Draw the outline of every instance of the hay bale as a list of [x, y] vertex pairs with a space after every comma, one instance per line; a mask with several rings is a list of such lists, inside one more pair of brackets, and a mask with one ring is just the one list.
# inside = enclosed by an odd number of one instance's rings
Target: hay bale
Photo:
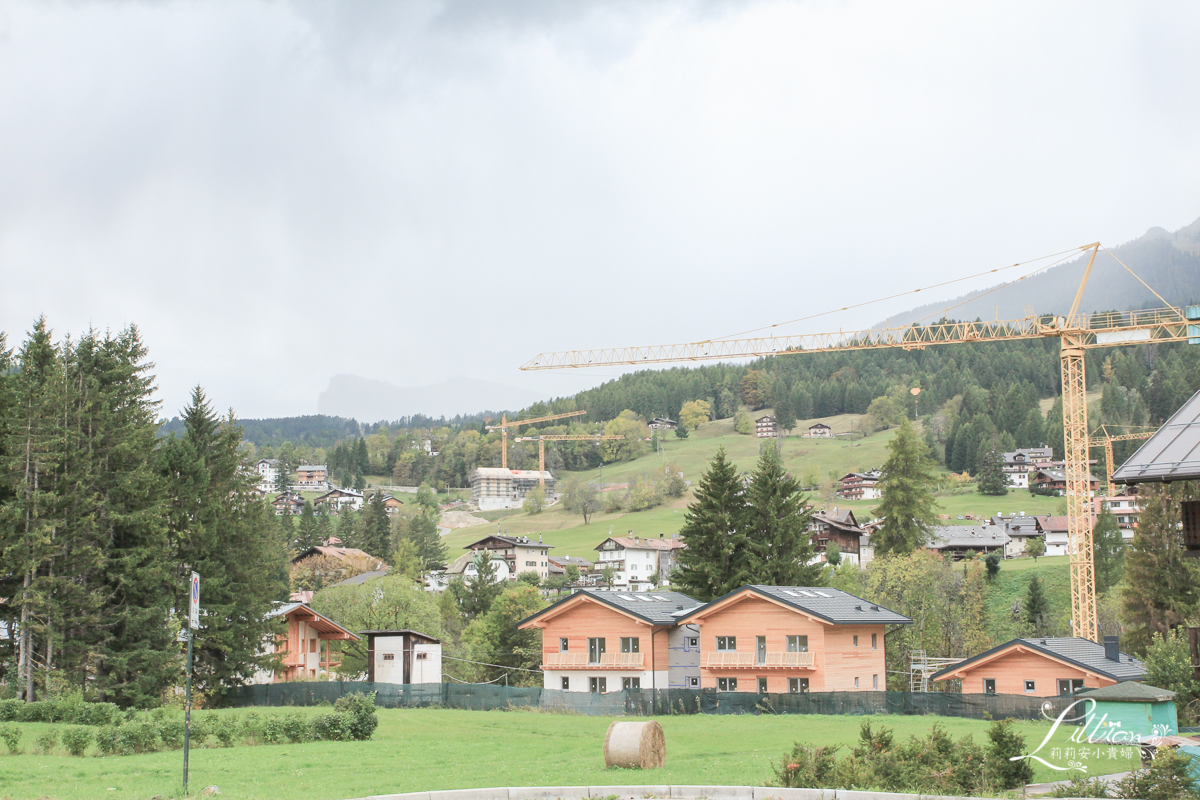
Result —
[[604, 755], [606, 767], [638, 768], [645, 769], [663, 767], [665, 759], [665, 738], [661, 727], [657, 721], [638, 722], [614, 721], [609, 727], [604, 740]]

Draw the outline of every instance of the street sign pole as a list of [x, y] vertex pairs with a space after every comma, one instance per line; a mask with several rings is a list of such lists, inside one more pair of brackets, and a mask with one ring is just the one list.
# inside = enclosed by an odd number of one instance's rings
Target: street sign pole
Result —
[[194, 633], [199, 624], [199, 588], [200, 578], [199, 574], [193, 571], [190, 576], [189, 597], [189, 612], [187, 628], [187, 649], [185, 703], [185, 727], [183, 749], [183, 788], [186, 795], [188, 784], [189, 753], [190, 737], [190, 717], [192, 706], [192, 685]]

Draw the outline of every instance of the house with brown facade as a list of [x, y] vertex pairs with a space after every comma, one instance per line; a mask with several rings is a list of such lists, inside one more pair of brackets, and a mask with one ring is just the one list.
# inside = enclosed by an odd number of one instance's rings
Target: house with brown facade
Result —
[[297, 476], [297, 484], [303, 487], [310, 488], [327, 488], [328, 480], [327, 465], [301, 465], [296, 468]]
[[859, 526], [852, 510], [835, 508], [831, 511], [823, 510], [814, 513], [809, 526], [814, 550], [818, 553], [824, 554], [829, 543], [835, 543], [840, 551], [843, 559], [862, 567], [873, 559], [873, 550], [869, 545], [869, 536], [866, 530]]
[[1069, 695], [1086, 688], [1098, 688], [1124, 681], [1139, 681], [1145, 677], [1145, 664], [1132, 656], [1119, 652], [1117, 637], [1107, 636], [1102, 644], [1078, 637], [1042, 637], [1015, 639], [946, 668], [931, 676], [934, 681], [960, 681], [962, 693], [1003, 694], [1021, 694], [1035, 696]]
[[776, 419], [768, 414], [756, 419], [756, 438], [770, 438], [776, 435]]
[[837, 494], [842, 497], [855, 500], [870, 499], [881, 499], [882, 494], [877, 485], [881, 476], [880, 470], [873, 470], [868, 472], [858, 473], [850, 473], [842, 477], [840, 481], [840, 487]]
[[249, 682], [258, 684], [320, 678], [341, 665], [341, 642], [359, 641], [360, 637], [329, 618], [315, 611], [303, 602], [290, 602], [279, 606], [267, 614], [268, 618], [283, 618], [287, 627], [266, 645], [266, 652], [278, 655], [281, 661], [278, 670], [258, 672]]
[[472, 551], [489, 550], [493, 557], [507, 561], [509, 579], [514, 580], [523, 572], [533, 572], [543, 579], [549, 575], [549, 564], [548, 551], [554, 546], [522, 536], [514, 537], [497, 534], [492, 534], [465, 547]]
[[834, 435], [831, 427], [823, 423], [816, 423], [808, 427], [807, 437], [812, 438], [833, 438]]

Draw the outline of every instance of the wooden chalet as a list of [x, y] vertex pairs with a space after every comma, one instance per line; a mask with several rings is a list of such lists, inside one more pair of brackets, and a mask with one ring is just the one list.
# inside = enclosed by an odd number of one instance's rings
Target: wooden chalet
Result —
[[1086, 688], [1098, 688], [1126, 681], [1141, 681], [1145, 675], [1145, 665], [1133, 656], [1119, 652], [1117, 637], [1108, 636], [1102, 644], [1078, 637], [1042, 637], [1015, 639], [946, 668], [931, 676], [934, 681], [960, 680], [963, 693], [1018, 694], [1037, 696], [1069, 695]]
[[259, 673], [252, 682], [257, 683], [280, 682], [318, 678], [341, 665], [341, 646], [335, 647], [334, 642], [359, 641], [358, 636], [331, 619], [315, 611], [303, 602], [289, 602], [268, 613], [268, 618], [281, 618], [286, 621], [286, 630], [278, 634], [268, 646], [267, 652], [280, 656], [280, 666], [276, 670]]

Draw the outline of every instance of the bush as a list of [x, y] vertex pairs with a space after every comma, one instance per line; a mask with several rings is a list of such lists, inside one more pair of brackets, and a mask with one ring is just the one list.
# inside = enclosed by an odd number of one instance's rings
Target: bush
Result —
[[124, 754], [133, 753], [147, 753], [159, 750], [161, 741], [158, 727], [153, 721], [139, 721], [127, 722], [118, 727], [120, 747], [120, 752]]
[[251, 711], [242, 717], [241, 733], [243, 738], [252, 743], [262, 742], [264, 733], [264, 721], [257, 712]]
[[98, 726], [118, 723], [122, 716], [122, 711], [113, 703], [90, 703], [84, 702], [81, 695], [77, 694], [60, 699], [39, 701], [26, 703], [18, 699], [0, 700], [0, 721], [43, 722], [62, 722], [73, 724]]
[[7, 751], [12, 754], [16, 754], [20, 752], [20, 747], [21, 731], [18, 725], [10, 721], [0, 722], [0, 738], [5, 744]]
[[836, 766], [836, 747], [823, 746], [813, 747], [797, 742], [792, 751], [784, 760], [782, 764], [774, 769], [777, 786], [788, 788], [800, 788], [823, 787], [832, 785]]
[[302, 714], [293, 712], [285, 714], [280, 717], [282, 730], [285, 737], [289, 742], [296, 743], [307, 741], [310, 739], [310, 727], [307, 719]]
[[156, 724], [158, 735], [163, 745], [168, 749], [179, 749], [183, 747], [184, 731], [184, 722], [180, 719], [160, 719]]
[[92, 740], [92, 731], [89, 727], [73, 726], [63, 731], [62, 736], [62, 744], [71, 756], [82, 757]]
[[192, 744], [201, 745], [214, 733], [216, 719], [214, 715], [206, 714], [193, 714], [190, 723], [190, 740]]
[[1024, 737], [1012, 730], [1012, 720], [1006, 719], [994, 723], [989, 728], [987, 736], [989, 741], [988, 752], [991, 777], [998, 789], [1013, 789], [1030, 782], [1033, 777], [1033, 769], [1028, 759], [1013, 761], [1009, 759], [1024, 755], [1027, 751]]
[[1154, 758], [1147, 768], [1135, 770], [1116, 784], [1116, 798], [1137, 798], [1141, 800], [1182, 800], [1195, 797], [1197, 793], [1197, 779], [1191, 769], [1192, 757], [1173, 748], [1158, 748]]
[[37, 736], [35, 741], [37, 753], [49, 756], [58, 742], [58, 730], [53, 728], [49, 728]]
[[1078, 776], [1065, 783], [1059, 784], [1046, 796], [1054, 798], [1108, 798], [1108, 783], [1100, 777], [1089, 778]]
[[375, 692], [366, 694], [358, 693], [344, 696], [338, 699], [335, 705], [335, 712], [348, 717], [348, 728], [349, 738], [356, 740], [369, 740], [378, 724], [376, 709], [374, 702]]
[[232, 716], [227, 715], [215, 717], [212, 732], [222, 747], [231, 747], [242, 733], [242, 728], [241, 721]]
[[0, 700], [0, 722], [11, 722], [17, 720], [20, 709], [24, 704], [20, 699], [7, 699], [5, 700]]
[[333, 713], [319, 715], [313, 718], [310, 724], [311, 738], [315, 740], [340, 741], [350, 739], [348, 715]]
[[96, 733], [96, 743], [101, 755], [108, 756], [121, 754], [123, 743], [119, 725], [108, 725], [100, 728]]

